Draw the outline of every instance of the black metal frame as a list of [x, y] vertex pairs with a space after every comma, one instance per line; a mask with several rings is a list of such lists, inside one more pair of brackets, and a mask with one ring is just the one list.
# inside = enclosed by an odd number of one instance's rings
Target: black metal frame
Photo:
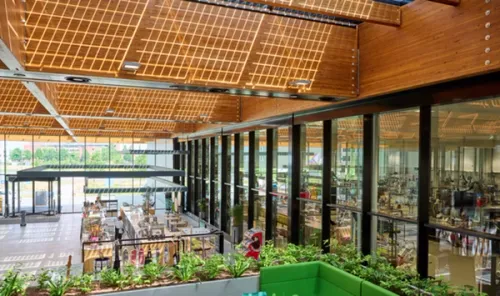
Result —
[[247, 190], [248, 194], [248, 214], [247, 212], [248, 221], [247, 219], [248, 229], [254, 228], [254, 216], [255, 208], [254, 210], [255, 197], [255, 193], [252, 189], [255, 185], [255, 165], [256, 161], [255, 156], [256, 152], [255, 150], [256, 146], [256, 142], [255, 131], [251, 131], [249, 134], [249, 147], [248, 151], [249, 155], [248, 159], [249, 163], [248, 170], [248, 186]]
[[235, 133], [237, 134], [234, 134], [234, 159], [233, 168], [234, 183], [232, 184], [233, 188], [233, 199], [234, 205], [236, 205], [240, 204], [239, 186], [243, 185], [241, 184], [242, 180], [240, 180], [240, 156], [241, 150], [240, 152], [241, 144], [241, 136], [239, 133]]
[[431, 153], [431, 140], [432, 136], [431, 125], [431, 105], [420, 106], [419, 143], [419, 166], [418, 171], [419, 175], [418, 188], [418, 212], [417, 259], [417, 271], [421, 277], [426, 278], [428, 277], [428, 250], [429, 252], [428, 236], [429, 232], [426, 226], [429, 222], [429, 201], [431, 193]]
[[228, 197], [227, 191], [225, 187], [228, 182], [228, 173], [227, 167], [228, 149], [228, 135], [223, 135], [221, 141], [221, 162], [219, 166], [222, 173], [220, 182], [222, 183], [221, 190], [221, 207], [220, 205], [221, 229], [222, 231], [229, 234], [230, 229], [227, 229], [228, 214], [228, 209], [227, 205]]
[[[180, 170], [181, 170], [181, 154], [174, 153], [173, 156], [173, 169]], [[174, 138], [173, 141], [173, 147], [174, 151], [180, 151], [181, 147], [180, 146], [179, 138]], [[180, 176], [174, 176], [173, 181], [178, 184], [180, 184]]]
[[199, 142], [202, 139], [196, 139], [198, 140], [194, 140], [194, 153], [193, 157], [194, 165], [194, 171], [193, 175], [194, 181], [194, 189], [193, 202], [191, 211], [194, 215], [198, 216], [199, 214], [199, 207], [198, 203], [200, 196], [200, 185], [201, 181], [200, 176], [200, 172], [198, 172], [199, 164], [199, 146], [200, 148]]
[[289, 187], [290, 191], [288, 197], [288, 243], [299, 244], [300, 210], [300, 203], [299, 199], [300, 193], [301, 163], [300, 153], [301, 147], [301, 134], [302, 126], [294, 122], [289, 129], [290, 137], [289, 144], [291, 157], [289, 165], [289, 169], [291, 177], [289, 182], [291, 183]]
[[192, 169], [193, 141], [188, 141], [187, 144], [188, 152], [189, 150], [187, 157], [187, 174], [188, 190], [186, 204], [186, 211], [192, 211], [192, 205], [193, 193], [194, 189], [191, 185], [193, 184], [193, 180], [194, 180]]
[[[207, 157], [206, 153], [207, 143], [207, 139], [202, 139], [201, 142], [201, 150], [202, 148], [201, 155], [201, 183], [200, 181], [201, 185], [200, 199], [206, 199], [207, 187], [206, 183], [207, 181], [207, 174], [206, 169]], [[204, 219], [208, 220], [208, 217], [204, 216]], [[200, 217], [201, 219], [201, 214]]]
[[272, 189], [273, 181], [273, 160], [274, 138], [275, 129], [267, 129], [266, 132], [266, 184], [265, 188], [266, 194], [266, 198], [265, 205], [266, 203], [265, 226], [265, 240], [272, 240], [273, 236], [273, 217], [272, 213], [273, 201]]
[[369, 214], [372, 208], [372, 198], [374, 182], [373, 177], [374, 170], [373, 159], [376, 155], [374, 151], [375, 123], [373, 114], [363, 115], [363, 174], [362, 195], [361, 232], [363, 236], [361, 240], [361, 252], [366, 255], [370, 255], [371, 251], [372, 238], [374, 234], [372, 232], [372, 219]]
[[215, 182], [215, 174], [217, 173], [215, 170], [216, 155], [215, 146], [215, 137], [211, 137], [209, 142], [210, 148], [210, 153], [209, 172], [209, 182], [210, 186], [209, 201], [209, 223], [213, 225], [215, 225], [215, 188], [217, 185]]
[[329, 243], [323, 243], [322, 248], [325, 253], [330, 252], [330, 230], [331, 210], [328, 204], [332, 202], [331, 200], [332, 190], [332, 153], [333, 149], [332, 144], [332, 120], [324, 120], [323, 123], [323, 159], [322, 182], [322, 213], [321, 227], [322, 234], [321, 241]]

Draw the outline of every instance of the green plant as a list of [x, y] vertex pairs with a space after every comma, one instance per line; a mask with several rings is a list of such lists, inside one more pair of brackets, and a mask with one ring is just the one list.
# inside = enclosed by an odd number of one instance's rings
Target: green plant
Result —
[[233, 278], [237, 278], [242, 276], [252, 265], [254, 260], [253, 258], [246, 257], [243, 255], [239, 253], [234, 253], [227, 257], [226, 263], [226, 267], [227, 271], [231, 274]]
[[52, 278], [47, 282], [49, 294], [51, 296], [63, 296], [66, 292], [72, 285], [72, 281], [71, 279], [67, 279], [63, 276], [54, 276], [56, 277]]
[[84, 294], [88, 293], [92, 290], [92, 286], [93, 278], [91, 275], [87, 274], [82, 274], [82, 275], [74, 277], [72, 282], [72, 286]]
[[16, 266], [15, 268], [8, 270], [5, 274], [3, 279], [0, 283], [0, 296], [24, 295], [29, 281], [33, 279], [31, 276], [24, 274], [20, 273], [19, 267]]
[[243, 223], [243, 205], [239, 204], [235, 204], [232, 209], [231, 212], [233, 219], [233, 226], [238, 227], [242, 225]]
[[224, 257], [220, 254], [215, 254], [205, 260], [205, 262], [201, 271], [201, 274], [204, 279], [211, 280], [216, 278], [223, 271], [225, 267], [224, 262]]
[[145, 264], [143, 271], [146, 282], [147, 281], [150, 283], [157, 281], [158, 279], [162, 277], [165, 271], [166, 267], [157, 263], [150, 263], [146, 265]]
[[260, 259], [258, 263], [259, 267], [267, 267], [279, 264], [280, 256], [278, 249], [274, 247], [274, 245], [272, 241], [268, 241], [262, 246], [260, 254]]
[[38, 289], [43, 290], [47, 289], [48, 285], [47, 282], [51, 279], [50, 275], [50, 271], [45, 269], [41, 269], [39, 274], [36, 277], [37, 282], [38, 286]]
[[203, 261], [200, 257], [193, 253], [183, 253], [179, 262], [174, 268], [172, 272], [172, 277], [178, 281], [185, 282], [196, 278], [196, 273], [200, 270], [200, 266], [203, 266]]

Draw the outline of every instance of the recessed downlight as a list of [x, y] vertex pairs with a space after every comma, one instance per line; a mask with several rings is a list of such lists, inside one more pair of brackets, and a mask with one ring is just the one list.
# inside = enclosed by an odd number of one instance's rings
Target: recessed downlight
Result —
[[302, 87], [309, 86], [311, 83], [311, 81], [306, 79], [295, 79], [297, 80], [293, 80], [289, 81], [289, 86], [298, 87]]
[[296, 95], [293, 94], [288, 96], [290, 97], [288, 98], [292, 99], [296, 99], [300, 96]]
[[66, 80], [71, 82], [80, 83], [87, 83], [91, 81], [91, 79], [86, 77], [70, 76], [65, 77]]
[[138, 62], [125, 61], [123, 64], [122, 70], [133, 72], [137, 71], [140, 67], [142, 65]]
[[112, 114], [116, 112], [115, 111], [113, 108], [108, 108], [108, 110], [107, 108], [105, 112], [108, 114]]

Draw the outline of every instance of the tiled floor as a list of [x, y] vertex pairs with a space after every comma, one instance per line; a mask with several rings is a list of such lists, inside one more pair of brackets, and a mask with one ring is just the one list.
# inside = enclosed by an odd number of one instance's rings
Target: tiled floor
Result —
[[54, 223], [35, 223], [29, 224], [25, 227], [20, 227], [20, 225], [0, 225], [0, 273], [3, 273], [17, 264], [25, 272], [35, 271], [42, 268], [53, 268], [66, 265], [69, 255], [72, 255], [72, 264], [80, 264], [81, 258], [80, 233], [81, 223], [81, 214], [66, 214], [61, 216], [60, 222]]

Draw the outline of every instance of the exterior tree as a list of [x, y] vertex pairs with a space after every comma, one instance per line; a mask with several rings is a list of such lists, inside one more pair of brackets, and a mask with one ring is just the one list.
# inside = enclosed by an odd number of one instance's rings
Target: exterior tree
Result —
[[20, 162], [22, 159], [22, 150], [19, 148], [14, 148], [10, 153], [10, 157], [11, 161], [16, 162]]
[[25, 161], [31, 161], [32, 159], [32, 152], [29, 150], [24, 150], [22, 155], [22, 159]]

